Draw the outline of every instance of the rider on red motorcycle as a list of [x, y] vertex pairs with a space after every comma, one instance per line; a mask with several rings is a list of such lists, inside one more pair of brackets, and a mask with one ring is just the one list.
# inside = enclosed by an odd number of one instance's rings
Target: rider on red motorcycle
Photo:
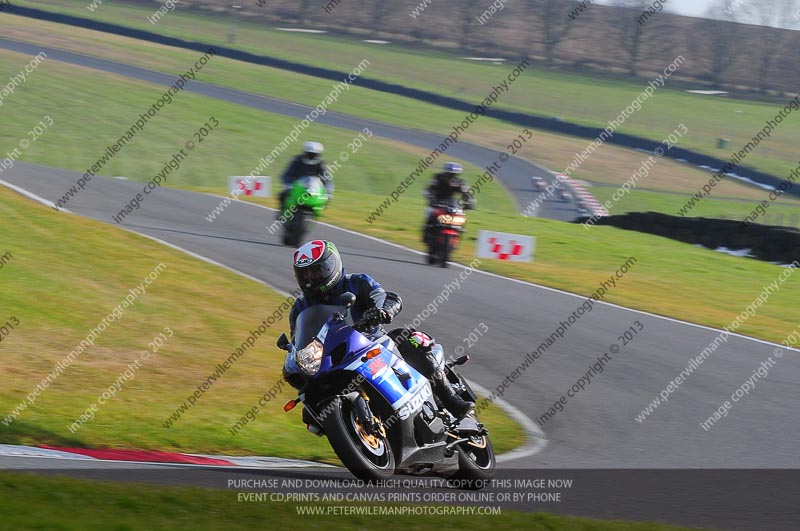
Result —
[[[305, 244], [294, 253], [294, 273], [303, 295], [296, 300], [289, 314], [291, 339], [294, 340], [296, 319], [300, 312], [312, 305], [321, 304], [337, 305], [339, 296], [348, 291], [356, 296], [356, 300], [350, 310], [354, 321], [364, 320], [371, 327], [361, 332], [373, 340], [387, 333], [381, 325], [390, 323], [402, 308], [402, 301], [396, 293], [385, 291], [379, 283], [366, 274], [346, 274], [337, 248], [331, 241], [315, 240]], [[430, 381], [434, 393], [441, 403], [457, 418], [463, 417], [474, 408], [474, 403], [465, 401], [457, 395], [447, 381], [443, 364], [431, 354], [432, 339], [420, 332], [403, 328], [398, 328], [388, 333], [397, 346], [401, 357]], [[284, 366], [284, 379], [299, 391], [305, 385], [304, 376], [289, 360], [290, 353]]]
[[433, 213], [435, 205], [457, 206], [465, 210], [474, 209], [476, 204], [475, 196], [470, 193], [465, 181], [458, 177], [462, 172], [462, 165], [452, 162], [446, 162], [443, 167], [443, 171], [435, 175], [427, 187], [425, 194], [429, 201], [429, 205], [425, 212], [425, 224], [423, 230], [423, 242], [427, 244], [433, 224]]

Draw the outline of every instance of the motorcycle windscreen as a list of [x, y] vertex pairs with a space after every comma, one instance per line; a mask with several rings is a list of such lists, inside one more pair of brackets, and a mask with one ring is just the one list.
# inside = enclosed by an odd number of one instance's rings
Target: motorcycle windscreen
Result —
[[324, 184], [320, 178], [316, 176], [306, 176], [297, 180], [291, 192], [289, 203], [295, 205], [307, 207], [315, 210], [323, 208], [327, 202], [327, 191]]
[[[309, 345], [319, 334], [328, 319], [335, 313], [344, 310], [344, 307], [336, 305], [315, 305], [307, 308], [300, 313], [297, 318], [294, 338], [293, 343], [297, 349], [302, 349]], [[347, 311], [348, 315], [346, 320], [347, 324], [351, 325], [352, 321]], [[324, 343], [324, 337], [320, 338]]]
[[311, 195], [316, 195], [320, 194], [324, 192], [324, 185], [322, 181], [318, 176], [309, 175], [300, 178], [296, 181], [296, 185], [301, 187]]

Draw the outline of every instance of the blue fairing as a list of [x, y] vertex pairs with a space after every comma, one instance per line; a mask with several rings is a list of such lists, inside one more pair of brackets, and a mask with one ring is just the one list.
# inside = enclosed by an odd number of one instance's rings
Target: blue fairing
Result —
[[[376, 388], [394, 408], [398, 408], [413, 394], [428, 382], [425, 378], [389, 349], [391, 339], [385, 336], [376, 341], [372, 341], [351, 327], [347, 322], [335, 322], [332, 317], [327, 323], [328, 328], [323, 345], [323, 356], [319, 371], [314, 378], [320, 377], [327, 373], [343, 370], [351, 371], [359, 374]], [[332, 362], [331, 353], [343, 342], [346, 346], [346, 354], [335, 366]], [[381, 353], [362, 362], [362, 358], [367, 352], [377, 348], [381, 349]]]
[[323, 358], [318, 376], [333, 369], [332, 360], [330, 356], [334, 349], [342, 343], [346, 343], [345, 349], [348, 354], [343, 358], [343, 362], [348, 363], [356, 354], [361, 355], [373, 345], [373, 342], [368, 339], [363, 335], [357, 332], [345, 322], [333, 322], [329, 319], [328, 324], [328, 329], [323, 346]]

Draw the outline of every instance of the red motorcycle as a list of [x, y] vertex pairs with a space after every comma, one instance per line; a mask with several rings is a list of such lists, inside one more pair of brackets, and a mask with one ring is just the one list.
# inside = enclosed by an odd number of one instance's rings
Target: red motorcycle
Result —
[[439, 264], [443, 268], [447, 267], [449, 258], [452, 251], [458, 248], [460, 241], [460, 236], [464, 229], [466, 217], [462, 209], [451, 205], [437, 204], [433, 208], [428, 224], [425, 240], [428, 250], [427, 260], [429, 265]]

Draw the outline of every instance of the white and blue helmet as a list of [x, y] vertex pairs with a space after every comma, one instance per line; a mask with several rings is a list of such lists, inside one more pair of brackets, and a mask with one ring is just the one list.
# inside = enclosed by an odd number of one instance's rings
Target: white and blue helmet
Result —
[[457, 174], [461, 174], [463, 170], [461, 165], [457, 163], [453, 162], [445, 162], [442, 170], [446, 173]]

